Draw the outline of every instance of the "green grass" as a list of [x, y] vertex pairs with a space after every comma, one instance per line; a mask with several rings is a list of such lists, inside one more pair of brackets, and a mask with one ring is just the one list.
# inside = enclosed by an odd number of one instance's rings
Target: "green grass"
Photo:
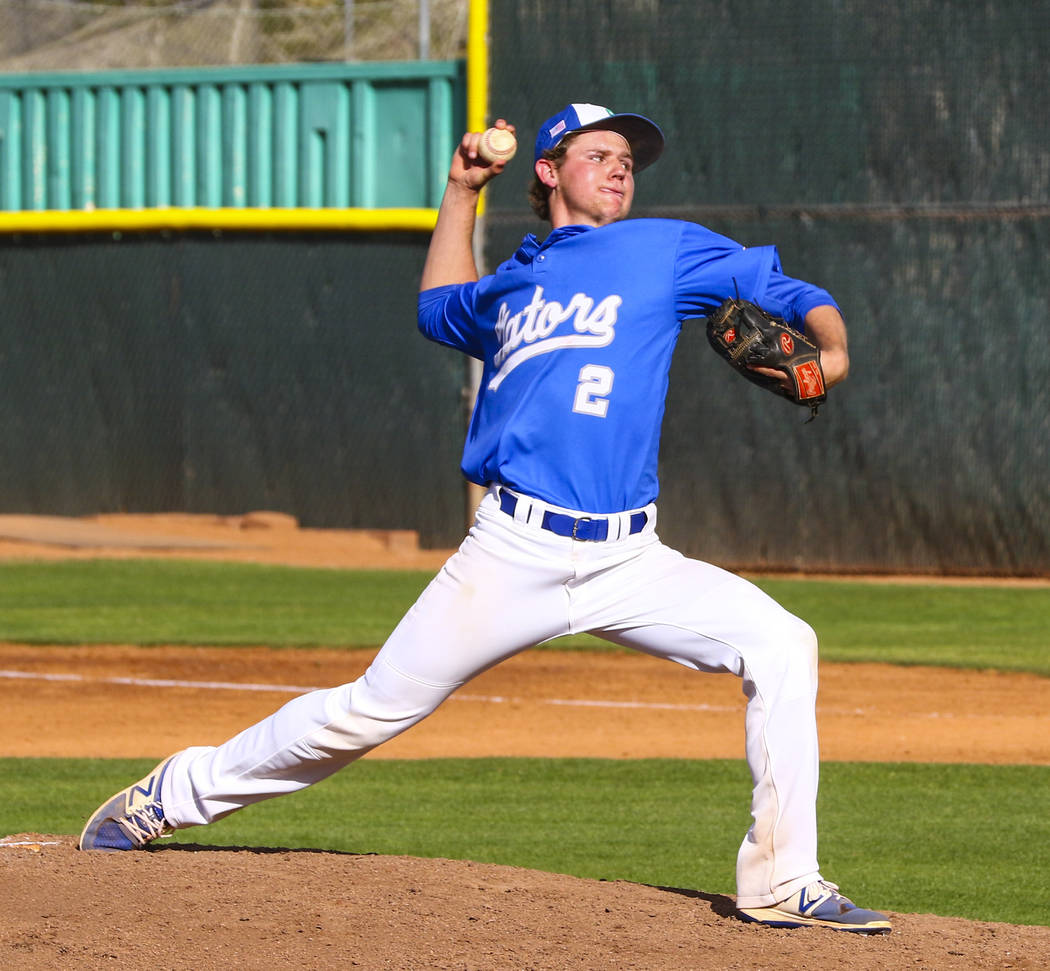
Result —
[[812, 623], [820, 638], [823, 660], [867, 661], [1024, 671], [1050, 675], [1050, 587], [1031, 587], [903, 584], [773, 579], [761, 579], [757, 584], [791, 611]]
[[[733, 893], [735, 852], [748, 825], [749, 777], [739, 761], [548, 759], [502, 759], [391, 761], [367, 759], [307, 791], [251, 807], [208, 827], [178, 832], [175, 841], [200, 845], [306, 847], [354, 853], [401, 854], [492, 862], [599, 879], [615, 879], [715, 893]], [[1039, 893], [1050, 865], [1050, 819], [1045, 810], [1045, 794], [1050, 788], [1050, 767], [826, 763], [822, 768], [820, 811], [822, 867], [863, 906], [1022, 924], [1047, 924], [1050, 918]], [[76, 834], [95, 805], [153, 767], [150, 760], [1, 759], [0, 831]]]
[[354, 571], [188, 561], [102, 561], [0, 562], [0, 639], [33, 644], [105, 643], [306, 646], [371, 646], [380, 645], [431, 578], [423, 572]]
[[[429, 573], [414, 571], [357, 571], [184, 561], [102, 561], [0, 562], [0, 639], [33, 644], [107, 643], [371, 647], [380, 645], [431, 578]], [[762, 578], [757, 584], [815, 627], [820, 637], [822, 658], [827, 661], [871, 661], [1024, 671], [1050, 676], [1050, 589], [997, 586], [897, 584]], [[582, 634], [547, 645], [559, 649], [612, 650], [596, 638]]]

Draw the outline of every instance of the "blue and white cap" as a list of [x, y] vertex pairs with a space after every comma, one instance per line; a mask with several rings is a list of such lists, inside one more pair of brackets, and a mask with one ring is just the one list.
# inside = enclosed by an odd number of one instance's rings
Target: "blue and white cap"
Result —
[[611, 130], [623, 136], [629, 142], [634, 158], [634, 171], [640, 171], [657, 160], [664, 148], [664, 135], [655, 123], [641, 115], [628, 113], [616, 113], [605, 107], [584, 103], [573, 103], [541, 124], [535, 145], [535, 160], [539, 159], [544, 152], [554, 148], [569, 133], [584, 130]]

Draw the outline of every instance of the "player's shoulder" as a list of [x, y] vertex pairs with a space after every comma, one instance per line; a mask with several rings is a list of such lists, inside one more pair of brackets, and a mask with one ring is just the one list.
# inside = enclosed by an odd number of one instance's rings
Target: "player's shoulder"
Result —
[[659, 217], [649, 217], [639, 216], [633, 217], [610, 224], [611, 227], [616, 227], [621, 230], [667, 235], [672, 236], [682, 232], [684, 227], [691, 225], [683, 220]]
[[685, 239], [708, 242], [722, 241], [727, 238], [699, 223], [687, 220], [659, 217], [636, 217], [612, 224], [604, 229], [611, 229], [615, 227], [618, 232], [675, 242]]
[[599, 227], [588, 234], [596, 243], [601, 242], [607, 244], [613, 241], [630, 240], [636, 248], [639, 244], [675, 249], [690, 224], [680, 220], [655, 217], [632, 217]]

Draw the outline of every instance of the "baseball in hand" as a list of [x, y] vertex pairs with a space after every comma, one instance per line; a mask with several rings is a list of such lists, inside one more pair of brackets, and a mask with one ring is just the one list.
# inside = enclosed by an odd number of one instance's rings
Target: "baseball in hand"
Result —
[[478, 146], [478, 156], [490, 164], [498, 162], [507, 162], [516, 154], [517, 144], [515, 136], [510, 130], [492, 127], [482, 133]]

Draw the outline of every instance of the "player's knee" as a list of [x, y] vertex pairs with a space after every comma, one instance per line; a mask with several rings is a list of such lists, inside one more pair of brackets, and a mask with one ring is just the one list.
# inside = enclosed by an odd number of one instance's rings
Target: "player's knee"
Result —
[[791, 638], [797, 652], [809, 659], [815, 661], [818, 649], [818, 641], [814, 629], [805, 621], [790, 614], [791, 624]]
[[413, 679], [385, 665], [374, 665], [357, 681], [345, 685], [331, 697], [329, 729], [344, 738], [347, 744], [363, 748], [372, 748], [394, 737], [432, 713], [451, 691], [451, 687], [429, 685]]
[[817, 640], [813, 627], [782, 608], [763, 614], [761, 623], [756, 622], [753, 641], [740, 653], [745, 663], [745, 680], [752, 682], [766, 695], [804, 696], [814, 694], [817, 677]]
[[794, 663], [815, 662], [817, 650], [817, 638], [814, 629], [805, 621], [778, 605], [775, 609], [762, 615], [761, 625], [758, 629], [761, 633], [761, 641], [767, 650]]
[[803, 677], [810, 681], [816, 681], [818, 652], [818, 641], [814, 629], [805, 621], [788, 613], [781, 641], [785, 666], [796, 676]]

